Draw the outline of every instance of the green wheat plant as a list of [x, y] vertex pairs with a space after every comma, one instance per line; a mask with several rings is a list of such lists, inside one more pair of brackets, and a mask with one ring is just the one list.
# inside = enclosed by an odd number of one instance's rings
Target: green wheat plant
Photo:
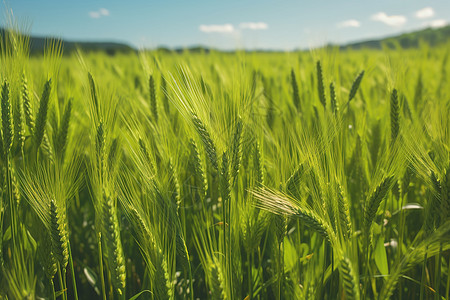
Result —
[[137, 53], [109, 53], [79, 49], [67, 54], [61, 41], [48, 39], [43, 55], [30, 54], [29, 28], [11, 20], [0, 36], [0, 299], [287, 299], [448, 299], [450, 290], [450, 117], [448, 44], [430, 46], [425, 43], [406, 49], [392, 43], [379, 49], [341, 49], [329, 46], [309, 51], [277, 52], [249, 52], [141, 50]]

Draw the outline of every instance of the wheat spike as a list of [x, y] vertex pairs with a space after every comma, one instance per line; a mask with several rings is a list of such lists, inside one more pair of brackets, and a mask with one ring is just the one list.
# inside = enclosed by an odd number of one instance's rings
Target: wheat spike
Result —
[[166, 80], [162, 74], [161, 77], [161, 89], [163, 97], [162, 96], [163, 101], [163, 105], [165, 112], [167, 116], [170, 116], [170, 112], [169, 99], [167, 93], [167, 84]]
[[299, 90], [295, 74], [294, 70], [292, 68], [291, 73], [291, 81], [293, 93], [293, 102], [298, 112], [299, 110], [300, 112], [300, 103]]
[[13, 122], [11, 114], [11, 104], [9, 92], [9, 83], [5, 80], [2, 87], [1, 96], [1, 109], [2, 121], [3, 143], [3, 152], [5, 157], [7, 156], [11, 148], [14, 134], [13, 131]]
[[22, 98], [25, 117], [25, 121], [31, 133], [32, 132], [33, 132], [35, 124], [34, 125], [34, 120], [32, 107], [30, 98], [29, 96], [27, 79], [25, 75], [26, 74], [23, 74], [22, 79]]
[[400, 126], [399, 105], [398, 98], [398, 94], [396, 89], [393, 89], [392, 93], [391, 94], [390, 109], [391, 129], [391, 140], [392, 144], [396, 140], [399, 133]]
[[300, 183], [301, 176], [303, 175], [304, 169], [302, 164], [300, 164], [292, 174], [289, 178], [286, 183], [286, 192], [292, 196], [298, 196], [300, 189], [299, 187]]
[[156, 253], [156, 258], [154, 263], [155, 265], [155, 284], [154, 288], [155, 298], [156, 299], [168, 300], [173, 298], [173, 294], [171, 280], [169, 276], [166, 258], [164, 256], [161, 250], [159, 249], [155, 249]]
[[412, 165], [409, 163], [406, 168], [405, 172], [401, 180], [400, 188], [401, 190], [401, 194], [404, 195], [408, 192], [408, 190], [410, 183], [413, 178], [414, 174], [414, 170]]
[[170, 194], [170, 196], [176, 206], [178, 212], [181, 200], [180, 184], [179, 183], [178, 174], [173, 164], [171, 159], [169, 159], [168, 167], [169, 175], [169, 185], [168, 190]]
[[444, 172], [441, 184], [441, 205], [440, 209], [441, 219], [441, 224], [448, 220], [450, 217], [450, 167], [448, 167]]
[[199, 152], [196, 143], [193, 139], [190, 139], [189, 146], [190, 144], [190, 166], [191, 166], [190, 170], [193, 170], [194, 174], [195, 182], [197, 188], [200, 196], [204, 197], [206, 195], [207, 187], [207, 180], [203, 167]]
[[352, 229], [351, 223], [350, 212], [348, 201], [348, 200], [345, 196], [342, 188], [339, 184], [338, 187], [338, 191], [337, 196], [338, 200], [337, 202], [338, 206], [340, 225], [342, 231], [343, 229], [344, 237], [347, 238], [347, 239], [351, 237]]
[[261, 242], [262, 236], [266, 232], [269, 219], [269, 215], [265, 212], [261, 212], [257, 210], [250, 210], [248, 215], [247, 222], [244, 221], [243, 230], [245, 234], [243, 240], [245, 246], [248, 253], [254, 253], [258, 248]]
[[37, 251], [42, 264], [46, 275], [48, 279], [52, 280], [57, 272], [57, 262], [52, 251], [52, 240], [50, 237], [50, 233], [47, 229], [43, 229], [40, 234], [40, 240], [38, 244]]
[[336, 95], [335, 86], [333, 82], [331, 82], [330, 85], [330, 101], [331, 109], [334, 114], [337, 114], [339, 110], [338, 104], [337, 102]]
[[268, 127], [272, 129], [275, 117], [275, 107], [273, 99], [271, 86], [274, 86], [273, 81], [271, 81], [270, 85], [264, 78], [263, 81], [264, 95], [267, 102], [266, 119], [266, 120]]
[[22, 98], [17, 96], [16, 101], [16, 102], [14, 106], [13, 116], [14, 130], [14, 150], [17, 154], [17, 152], [21, 152], [24, 144], [25, 138], [25, 133], [23, 121], [23, 111]]
[[334, 241], [334, 234], [332, 229], [328, 223], [323, 219], [311, 211], [307, 209], [302, 208], [298, 207], [295, 215], [301, 219], [305, 224], [307, 226], [318, 233], [324, 238], [329, 241], [332, 242]]
[[114, 138], [112, 141], [109, 151], [108, 158], [108, 166], [109, 170], [114, 170], [117, 165], [118, 162], [119, 152], [120, 151], [119, 146], [118, 138]]
[[17, 181], [16, 170], [11, 162], [8, 162], [8, 167], [9, 165], [11, 179], [12, 189], [12, 193], [16, 202], [17, 206], [19, 207], [21, 196], [19, 188], [19, 182]]
[[216, 150], [214, 143], [208, 131], [202, 121], [198, 118], [196, 114], [192, 113], [192, 120], [195, 127], [201, 139], [204, 146], [205, 151], [214, 170], [217, 171], [219, 170], [218, 161]]
[[274, 191], [260, 188], [252, 192], [254, 197], [259, 200], [258, 204], [261, 208], [273, 213], [288, 216], [299, 217], [304, 223], [304, 224], [324, 237], [324, 238], [332, 243], [336, 241], [335, 233], [334, 232], [326, 220], [310, 209], [300, 204], [293, 202], [291, 198], [281, 193]]
[[287, 218], [283, 215], [274, 215], [273, 218], [275, 235], [279, 244], [281, 244], [282, 243], [287, 230]]
[[52, 251], [61, 268], [65, 269], [68, 263], [69, 255], [68, 245], [69, 241], [68, 237], [67, 224], [66, 214], [63, 208], [57, 206], [56, 201], [52, 199], [50, 203], [50, 230], [52, 247]]
[[361, 82], [364, 75], [364, 71], [361, 71], [357, 76], [353, 82], [350, 92], [348, 100], [349, 103], [356, 95], [356, 93], [359, 87]]
[[326, 107], [326, 101], [325, 90], [324, 85], [322, 68], [321, 63], [320, 61], [317, 61], [316, 65], [317, 77], [318, 85], [318, 89], [319, 99], [324, 108]]
[[264, 186], [264, 168], [261, 151], [260, 146], [258, 141], [256, 141], [255, 144], [253, 159], [253, 165], [255, 169], [256, 175], [256, 184], [260, 186]]
[[372, 136], [371, 134], [372, 141], [370, 149], [370, 153], [372, 166], [374, 168], [377, 164], [378, 157], [381, 141], [381, 133], [382, 135], [381, 125], [379, 121], [372, 127]]
[[383, 300], [390, 299], [396, 287], [401, 276], [423, 261], [425, 255], [429, 257], [436, 255], [442, 251], [442, 244], [446, 245], [448, 250], [448, 239], [450, 228], [450, 222], [446, 222], [418, 244], [411, 246], [402, 258], [400, 262], [398, 262], [390, 272], [390, 275], [380, 291], [378, 299]]
[[231, 180], [233, 184], [236, 182], [239, 171], [241, 165], [242, 153], [242, 136], [243, 126], [242, 121], [243, 120], [239, 119], [236, 125], [236, 127], [231, 147], [232, 158], [231, 163]]
[[386, 195], [393, 182], [393, 177], [387, 177], [380, 183], [372, 193], [366, 202], [364, 213], [364, 228], [366, 232], [367, 236], [369, 236], [369, 232], [373, 221], [374, 220], [379, 207], [381, 202]]
[[95, 111], [98, 117], [100, 114], [99, 102], [98, 99], [97, 92], [94, 80], [92, 75], [89, 71], [88, 73], [88, 78], [90, 90], [91, 97], [92, 103], [93, 101]]
[[45, 83], [43, 92], [40, 100], [40, 104], [38, 112], [36, 119], [35, 129], [34, 133], [35, 147], [38, 148], [41, 144], [43, 140], [44, 136], [45, 128], [47, 120], [48, 107], [50, 98], [51, 88], [51, 79], [50, 79]]
[[47, 133], [45, 131], [44, 134], [42, 142], [41, 147], [41, 148], [45, 156], [50, 162], [54, 162], [54, 157], [52, 149], [50, 145], [50, 144]]
[[110, 271], [111, 271], [112, 283], [119, 296], [124, 292], [126, 275], [125, 270], [125, 261], [120, 236], [120, 231], [115, 204], [112, 198], [104, 194], [102, 204], [103, 208], [102, 215], [102, 221], [103, 233], [107, 254], [107, 260]]
[[359, 281], [352, 266], [351, 262], [348, 258], [344, 257], [340, 259], [340, 267], [339, 269], [342, 277], [345, 294], [345, 299], [354, 300], [352, 299], [356, 300], [360, 299], [359, 286]]
[[56, 148], [61, 158], [64, 158], [65, 151], [67, 143], [68, 134], [71, 116], [72, 106], [72, 99], [69, 99], [68, 103], [65, 109], [62, 120], [62, 125], [61, 123], [60, 129], [58, 133], [57, 144]]
[[150, 101], [150, 105], [153, 118], [154, 122], [157, 123], [158, 121], [158, 112], [156, 94], [155, 83], [154, 79], [152, 75], [150, 75], [149, 82]]
[[437, 178], [433, 171], [430, 176], [431, 181], [433, 190], [431, 191], [431, 195], [429, 200], [427, 204], [427, 208], [426, 213], [424, 224], [424, 228], [427, 233], [431, 233], [440, 222], [441, 212], [440, 214], [441, 202], [440, 192], [441, 190], [441, 182]]
[[414, 105], [417, 107], [420, 102], [422, 101], [423, 95], [423, 87], [422, 72], [420, 71], [418, 76], [416, 85], [415, 89], [414, 100]]
[[190, 267], [190, 261], [189, 254], [185, 239], [184, 238], [179, 231], [176, 234], [176, 244], [177, 258], [180, 262], [182, 267], [186, 270]]
[[105, 152], [105, 148], [106, 134], [104, 130], [103, 122], [101, 120], [96, 131], [96, 137], [95, 144], [96, 152], [98, 163], [98, 167], [100, 171], [103, 171], [104, 166]]
[[156, 167], [152, 160], [149, 152], [145, 143], [142, 138], [139, 138], [138, 140], [139, 146], [141, 153], [143, 156], [144, 161], [150, 168], [155, 174], [156, 170], [157, 172]]
[[216, 300], [220, 300], [225, 299], [225, 295], [224, 290], [225, 283], [223, 281], [223, 275], [219, 266], [217, 263], [211, 263], [209, 267], [211, 296], [212, 299]]
[[[0, 158], [3, 162], [5, 160], [4, 151], [4, 147], [2, 133], [0, 129]], [[4, 182], [3, 181], [0, 177], [0, 182]], [[1, 175], [1, 171], [0, 173]], [[0, 191], [1, 193], [1, 189]]]

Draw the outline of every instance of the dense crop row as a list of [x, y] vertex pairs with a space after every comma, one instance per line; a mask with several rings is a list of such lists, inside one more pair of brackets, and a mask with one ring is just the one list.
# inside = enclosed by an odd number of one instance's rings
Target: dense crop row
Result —
[[43, 56], [28, 57], [26, 38], [12, 31], [2, 39], [1, 69], [0, 204], [0, 299], [45, 298], [77, 299], [107, 298], [174, 299], [388, 299], [442, 299], [449, 295], [450, 201], [450, 95], [448, 47], [386, 50], [382, 51], [325, 49], [295, 53], [173, 53], [151, 52], [110, 57], [99, 52], [62, 57], [60, 43], [53, 41]]

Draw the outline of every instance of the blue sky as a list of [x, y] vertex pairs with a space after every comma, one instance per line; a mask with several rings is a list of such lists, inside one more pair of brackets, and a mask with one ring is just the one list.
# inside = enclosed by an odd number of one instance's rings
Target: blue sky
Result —
[[[376, 38], [414, 30], [430, 26], [437, 27], [450, 23], [450, 0], [377, 0], [373, 1], [353, 0], [342, 1], [334, 0], [299, 1], [287, 0], [238, 0], [220, 1], [166, 0], [162, 1], [138, 0], [130, 1], [82, 0], [73, 1], [61, 0], [3, 0], [19, 21], [27, 20], [31, 22], [32, 33], [36, 35], [51, 35], [70, 40], [106, 40], [126, 42], [136, 47], [156, 47], [161, 45], [171, 47], [185, 47], [199, 44], [222, 49], [244, 48], [277, 49], [287, 50], [312, 47], [329, 42], [342, 43], [364, 39]], [[3, 13], [1, 23], [5, 20]]]

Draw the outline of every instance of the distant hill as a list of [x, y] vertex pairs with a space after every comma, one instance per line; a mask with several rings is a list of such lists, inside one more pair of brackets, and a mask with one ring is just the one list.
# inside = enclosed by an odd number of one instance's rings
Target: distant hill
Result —
[[435, 28], [437, 29], [429, 28], [421, 30], [390, 37], [379, 39], [356, 42], [341, 46], [341, 49], [349, 49], [347, 48], [355, 49], [366, 48], [381, 49], [383, 45], [393, 49], [396, 45], [400, 45], [403, 48], [411, 48], [418, 47], [420, 42], [425, 42], [432, 46], [443, 44], [450, 41], [450, 26], [445, 26], [447, 27]]
[[[68, 54], [74, 52], [78, 48], [82, 49], [82, 50], [87, 52], [96, 51], [103, 51], [111, 55], [118, 53], [132, 52], [136, 51], [134, 48], [124, 43], [112, 42], [92, 42], [72, 41], [62, 40], [63, 44], [64, 54]], [[46, 37], [38, 37], [30, 36], [30, 54], [42, 54], [45, 48], [48, 38]], [[5, 35], [5, 30], [0, 27], [0, 34], [2, 37], [2, 40]]]
[[[404, 48], [409, 48], [418, 47], [421, 42], [426, 42], [431, 46], [443, 44], [450, 40], [450, 26], [435, 29], [430, 28], [385, 38], [355, 42], [344, 45], [340, 45], [340, 49], [359, 49], [363, 48], [380, 49], [384, 46], [394, 49], [398, 45]], [[103, 51], [111, 55], [118, 53], [136, 52], [136, 49], [125, 43], [111, 42], [93, 42], [71, 41], [63, 40], [64, 50], [64, 54], [69, 54], [79, 48], [86, 52], [97, 51]], [[47, 37], [36, 37], [32, 36], [30, 39], [30, 54], [42, 54], [45, 47]], [[181, 53], [185, 51], [196, 53], [209, 53], [210, 48], [201, 46], [194, 46], [187, 48], [179, 48], [171, 49], [163, 47], [157, 49], [164, 52], [170, 52]], [[5, 30], [0, 27], [0, 36], [5, 37]], [[256, 51], [259, 52], [271, 52], [269, 51]]]

